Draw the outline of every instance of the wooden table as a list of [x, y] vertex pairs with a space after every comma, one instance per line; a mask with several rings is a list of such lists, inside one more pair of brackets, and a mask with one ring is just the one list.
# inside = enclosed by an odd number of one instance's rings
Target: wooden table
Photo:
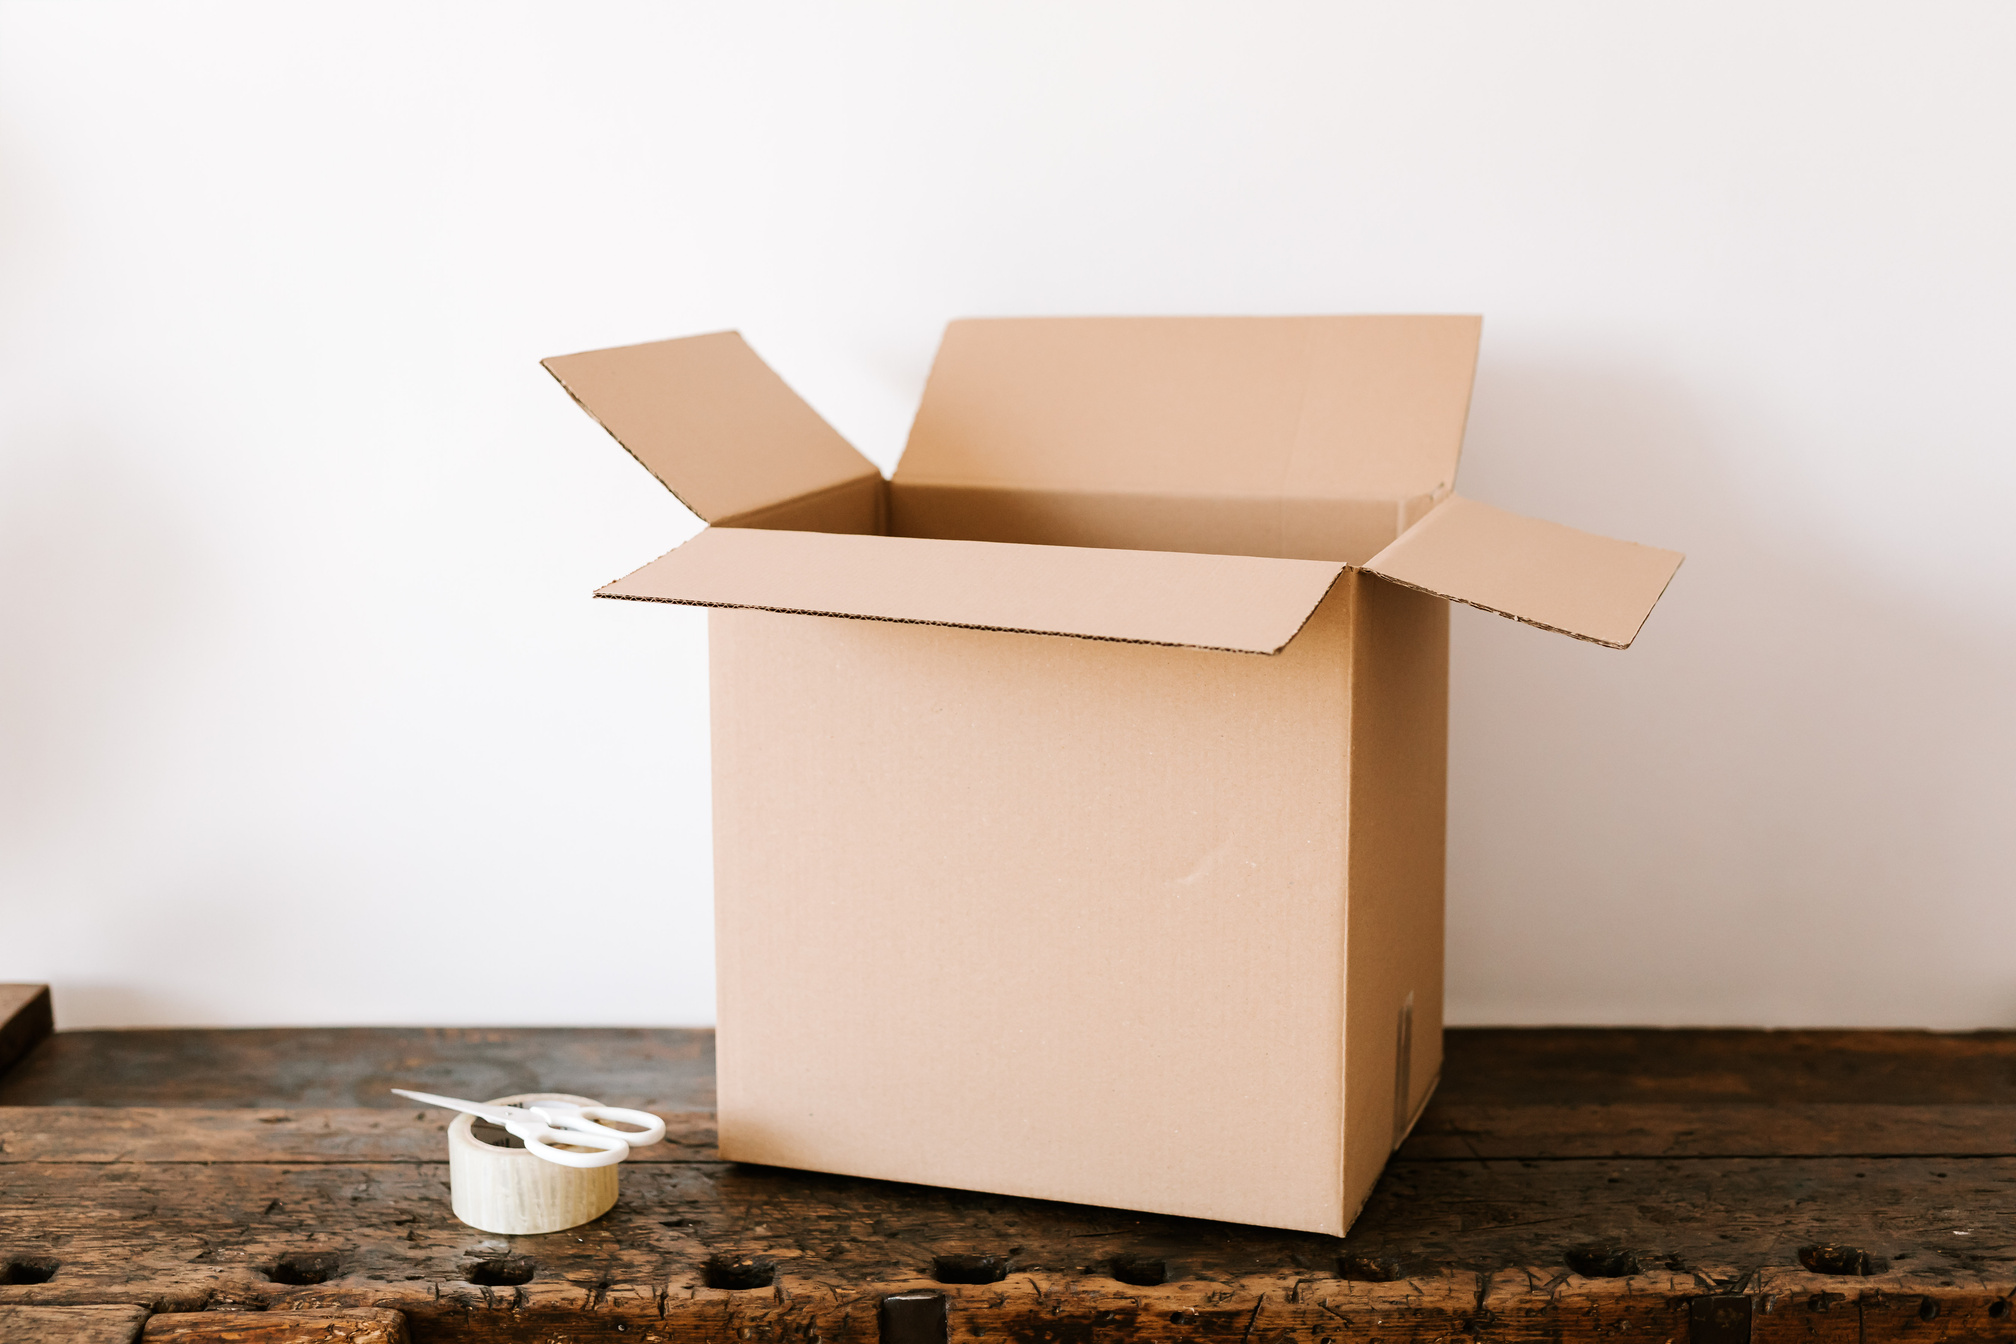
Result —
[[[500, 1030], [46, 1031], [30, 1007], [0, 1042], [0, 1341], [119, 1338], [202, 1340], [398, 1339], [430, 1340], [1153, 1341], [1643, 1340], [1648, 1344], [2016, 1340], [2016, 1033], [1466, 1030], [1450, 1032], [1444, 1086], [1345, 1240], [719, 1162], [711, 1148], [711, 1034], [687, 1030]], [[462, 1226], [448, 1213], [442, 1113], [389, 1104], [393, 1084], [474, 1097], [562, 1089], [668, 1114], [671, 1135], [624, 1167], [622, 1200], [597, 1223], [557, 1235], [495, 1238]], [[51, 1309], [96, 1310], [105, 1335]]]

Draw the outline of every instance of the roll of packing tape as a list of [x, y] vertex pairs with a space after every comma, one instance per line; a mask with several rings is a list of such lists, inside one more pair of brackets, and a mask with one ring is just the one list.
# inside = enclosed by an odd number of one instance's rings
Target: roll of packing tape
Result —
[[[487, 1143], [475, 1135], [473, 1116], [461, 1113], [447, 1127], [452, 1210], [461, 1221], [481, 1231], [510, 1235], [553, 1232], [585, 1224], [607, 1212], [617, 1199], [620, 1163], [596, 1168], [571, 1168], [547, 1161], [526, 1148]], [[545, 1101], [567, 1101], [587, 1106], [600, 1104], [589, 1098], [564, 1094], [542, 1093], [495, 1098], [490, 1105], [527, 1105]]]

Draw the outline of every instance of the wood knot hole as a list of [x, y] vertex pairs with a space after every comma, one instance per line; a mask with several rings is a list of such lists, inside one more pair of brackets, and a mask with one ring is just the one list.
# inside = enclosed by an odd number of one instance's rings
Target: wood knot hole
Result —
[[1990, 1317], [1998, 1320], [2007, 1319], [2011, 1314], [2012, 1309], [2010, 1300], [2005, 1298], [1996, 1300], [1989, 1305], [1988, 1312]]
[[266, 1277], [272, 1282], [289, 1286], [311, 1286], [325, 1283], [336, 1274], [339, 1259], [334, 1253], [318, 1252], [299, 1252], [284, 1255], [266, 1271]]
[[7, 1260], [0, 1268], [0, 1285], [30, 1285], [46, 1283], [54, 1278], [60, 1266], [60, 1262], [52, 1258], [40, 1257], [21, 1257]]
[[1008, 1256], [991, 1254], [946, 1254], [933, 1256], [932, 1277], [938, 1283], [958, 1285], [986, 1285], [1002, 1281], [1010, 1271], [1011, 1263]]
[[1165, 1285], [1170, 1277], [1166, 1261], [1160, 1257], [1128, 1253], [1114, 1256], [1107, 1262], [1107, 1272], [1113, 1279], [1131, 1286], [1148, 1287]]
[[1563, 1259], [1571, 1270], [1582, 1277], [1596, 1279], [1611, 1279], [1627, 1277], [1639, 1273], [1641, 1266], [1640, 1258], [1635, 1251], [1609, 1243], [1591, 1243], [1567, 1249]]
[[1844, 1276], [1868, 1276], [1885, 1272], [1890, 1268], [1888, 1260], [1857, 1247], [1828, 1243], [1804, 1247], [1798, 1251], [1798, 1261], [1808, 1271], [1821, 1274]]
[[1917, 1311], [1918, 1318], [1925, 1321], [1930, 1321], [1936, 1319], [1941, 1311], [1938, 1301], [1933, 1297], [1927, 1296], [1922, 1298]]
[[747, 1291], [773, 1286], [776, 1275], [776, 1263], [772, 1260], [759, 1257], [749, 1257], [714, 1254], [702, 1266], [703, 1280], [707, 1288], [732, 1291]]
[[1349, 1281], [1380, 1283], [1395, 1282], [1408, 1277], [1406, 1265], [1396, 1257], [1352, 1253], [1339, 1256], [1337, 1263], [1338, 1278]]
[[516, 1287], [530, 1282], [536, 1271], [536, 1263], [527, 1257], [507, 1256], [481, 1260], [470, 1266], [464, 1281], [483, 1287]]

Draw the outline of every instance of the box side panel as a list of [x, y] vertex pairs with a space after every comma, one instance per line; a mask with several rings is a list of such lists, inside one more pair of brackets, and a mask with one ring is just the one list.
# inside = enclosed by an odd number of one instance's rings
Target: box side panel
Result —
[[748, 611], [712, 612], [721, 1145], [731, 1159], [1310, 1230], [1337, 1231], [1344, 968], [1342, 962], [1349, 598], [1341, 584], [1284, 653], [1267, 658]]
[[1448, 606], [1443, 601], [1354, 571], [1356, 625], [1353, 651], [1346, 1032], [1343, 1212], [1347, 1223], [1367, 1198], [1389, 1155], [1434, 1087], [1441, 1065], [1447, 733]]
[[1195, 552], [1363, 563], [1391, 543], [1405, 527], [1407, 502], [1388, 499], [1324, 499], [1075, 491], [964, 485], [918, 485], [892, 482], [892, 531], [898, 536], [963, 539], [1065, 546]]

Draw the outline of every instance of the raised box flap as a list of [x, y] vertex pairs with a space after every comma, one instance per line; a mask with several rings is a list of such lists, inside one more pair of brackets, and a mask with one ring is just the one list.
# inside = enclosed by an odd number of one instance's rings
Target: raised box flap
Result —
[[714, 527], [632, 574], [601, 589], [597, 596], [898, 621], [1264, 654], [1276, 653], [1293, 638], [1345, 567], [1339, 563], [1173, 552], [1154, 552]]
[[1365, 569], [1383, 578], [1571, 636], [1619, 649], [1628, 647], [1682, 562], [1680, 553], [1602, 537], [1497, 509], [1458, 496], [1446, 500], [1367, 563]]
[[699, 517], [710, 522], [759, 522], [755, 516], [825, 493], [871, 498], [880, 493], [880, 473], [771, 370], [737, 333], [732, 331], [554, 357], [541, 361], [575, 400]]
[[985, 319], [954, 321], [946, 330], [896, 480], [908, 484], [1274, 499], [1403, 499], [1444, 494], [1453, 486], [1476, 362], [1481, 319], [1469, 316], [1314, 316], [1298, 317]]

